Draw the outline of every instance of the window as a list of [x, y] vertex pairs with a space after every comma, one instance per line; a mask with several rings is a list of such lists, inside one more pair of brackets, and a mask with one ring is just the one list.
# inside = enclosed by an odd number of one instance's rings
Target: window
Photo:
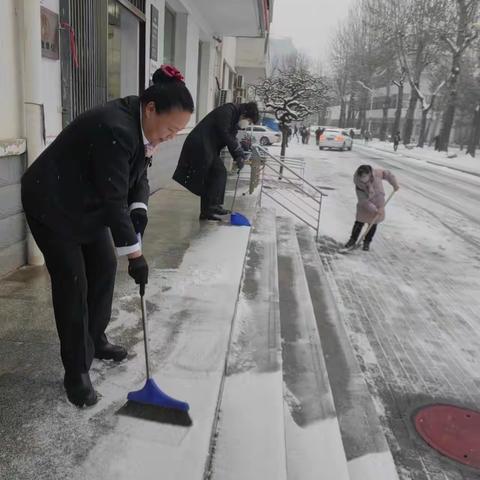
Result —
[[169, 8], [165, 8], [164, 40], [164, 56], [163, 63], [172, 65], [175, 64], [175, 25], [176, 21], [175, 17], [175, 13], [170, 10]]
[[254, 126], [253, 131], [258, 132], [265, 132], [266, 130], [264, 128], [260, 127], [255, 127]]

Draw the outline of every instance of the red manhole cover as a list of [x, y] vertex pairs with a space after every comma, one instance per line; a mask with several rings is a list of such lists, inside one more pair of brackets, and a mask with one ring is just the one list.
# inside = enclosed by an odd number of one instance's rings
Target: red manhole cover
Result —
[[480, 468], [480, 413], [478, 412], [448, 405], [434, 405], [422, 409], [416, 414], [414, 419], [416, 428], [421, 437], [433, 448], [452, 459], [475, 468]]

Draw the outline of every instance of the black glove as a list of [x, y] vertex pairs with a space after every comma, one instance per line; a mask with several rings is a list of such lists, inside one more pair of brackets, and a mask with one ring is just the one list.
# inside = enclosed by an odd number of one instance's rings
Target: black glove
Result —
[[146, 285], [148, 282], [148, 265], [143, 255], [140, 256], [140, 257], [129, 259], [128, 274], [134, 279], [136, 284], [142, 285]]
[[244, 168], [245, 164], [245, 158], [242, 156], [237, 156], [234, 160], [235, 164], [236, 163], [238, 170], [239, 171], [240, 171]]
[[147, 211], [143, 208], [137, 208], [130, 211], [130, 216], [136, 233], [141, 235], [143, 237], [145, 229], [147, 225], [148, 221]]

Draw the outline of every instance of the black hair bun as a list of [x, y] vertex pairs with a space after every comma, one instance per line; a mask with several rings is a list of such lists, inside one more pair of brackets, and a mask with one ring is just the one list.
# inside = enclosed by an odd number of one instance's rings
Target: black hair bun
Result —
[[154, 85], [158, 85], [171, 83], [180, 82], [184, 83], [184, 78], [180, 71], [173, 66], [169, 65], [163, 65], [158, 69], [156, 70], [152, 77], [152, 81]]

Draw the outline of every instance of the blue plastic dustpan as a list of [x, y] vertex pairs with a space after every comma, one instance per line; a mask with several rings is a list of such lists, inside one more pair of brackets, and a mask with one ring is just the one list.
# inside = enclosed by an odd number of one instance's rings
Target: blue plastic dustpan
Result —
[[237, 212], [232, 212], [231, 215], [231, 224], [235, 226], [246, 226], [250, 227], [251, 225], [250, 221], [243, 215]]
[[185, 402], [174, 399], [166, 394], [158, 387], [153, 378], [148, 378], [144, 386], [141, 390], [130, 392], [127, 397], [129, 401], [132, 401], [138, 403], [174, 409], [186, 412], [189, 410], [189, 404]]

